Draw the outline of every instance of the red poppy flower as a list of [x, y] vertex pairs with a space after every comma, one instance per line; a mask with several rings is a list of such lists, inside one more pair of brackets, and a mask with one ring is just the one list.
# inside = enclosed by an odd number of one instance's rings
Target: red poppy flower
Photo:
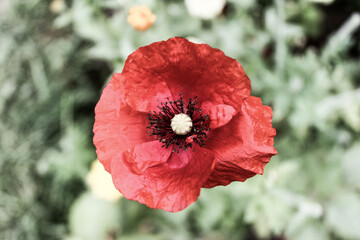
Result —
[[152, 208], [159, 208], [169, 211], [181, 211], [197, 199], [202, 187], [208, 188], [220, 185], [226, 185], [234, 181], [243, 181], [252, 176], [263, 173], [263, 169], [273, 155], [277, 153], [273, 145], [273, 139], [277, 132], [271, 126], [272, 108], [262, 105], [260, 98], [250, 96], [250, 81], [240, 64], [235, 59], [225, 56], [223, 52], [206, 44], [194, 44], [183, 38], [172, 38], [166, 41], [157, 42], [138, 49], [128, 57], [122, 73], [114, 75], [105, 88], [95, 110], [94, 140], [99, 160], [111, 175], [115, 186], [126, 198], [138, 201]]

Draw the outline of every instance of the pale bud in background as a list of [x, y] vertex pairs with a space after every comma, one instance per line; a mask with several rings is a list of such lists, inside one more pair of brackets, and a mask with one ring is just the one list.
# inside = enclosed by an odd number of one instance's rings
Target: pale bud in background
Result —
[[64, 1], [65, 0], [53, 0], [50, 5], [50, 10], [54, 13], [59, 13], [66, 9], [66, 5]]
[[114, 187], [111, 176], [103, 167], [98, 160], [95, 160], [92, 164], [89, 172], [86, 178], [86, 182], [90, 189], [93, 194], [99, 198], [113, 202], [117, 201], [121, 196], [122, 196], [118, 190]]
[[142, 5], [144, 6], [137, 6], [130, 8], [128, 17], [127, 18], [128, 23], [135, 29], [140, 31], [144, 31], [150, 28], [156, 20], [156, 17], [146, 5]]
[[214, 18], [219, 15], [222, 11], [226, 3], [226, 0], [185, 0], [185, 4], [188, 10], [189, 14], [202, 19], [210, 19]]
[[188, 39], [188, 40], [194, 43], [198, 44], [202, 44], [206, 43], [202, 40], [196, 37], [190, 36], [186, 38]]

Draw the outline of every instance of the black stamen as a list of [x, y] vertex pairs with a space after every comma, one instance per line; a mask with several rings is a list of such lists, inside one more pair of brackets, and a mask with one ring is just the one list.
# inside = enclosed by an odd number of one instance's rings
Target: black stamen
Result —
[[[202, 109], [196, 108], [197, 101], [197, 97], [194, 97], [194, 99], [189, 99], [187, 106], [185, 108], [185, 103], [182, 98], [182, 94], [180, 93], [179, 99], [175, 101], [171, 101], [167, 98], [168, 102], [163, 102], [158, 106], [159, 112], [153, 111], [148, 113], [149, 124], [147, 128], [153, 130], [149, 132], [151, 136], [156, 136], [160, 142], [164, 143], [163, 147], [167, 148], [174, 144], [175, 146], [173, 151], [178, 153], [182, 149], [186, 151], [193, 146], [192, 142], [196, 143], [201, 146], [205, 146], [208, 139], [207, 135], [207, 131], [209, 131], [210, 117], [206, 114], [202, 116]], [[178, 135], [174, 133], [171, 127], [171, 120], [175, 115], [182, 113], [187, 114], [192, 120], [193, 125], [189, 133], [185, 135]]]

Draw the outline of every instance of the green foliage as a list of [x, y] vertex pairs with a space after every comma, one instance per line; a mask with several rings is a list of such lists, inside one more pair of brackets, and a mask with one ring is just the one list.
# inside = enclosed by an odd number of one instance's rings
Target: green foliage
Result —
[[[135, 0], [88, 0], [66, 1], [66, 8], [56, 14], [49, 10], [49, 1], [31, 0], [23, 1], [0, 1], [0, 92], [0, 239], [175, 239], [271, 239], [276, 237], [296, 240], [315, 239], [360, 239], [358, 228], [360, 224], [359, 166], [360, 144], [359, 38], [353, 37], [359, 34], [360, 14], [349, 15], [338, 30], [324, 37], [325, 41], [318, 47], [311, 46], [311, 39], [318, 37], [327, 13], [319, 6], [307, 0], [242, 1], [228, 0], [222, 16], [204, 21], [188, 14], [183, 1], [177, 0]], [[128, 55], [140, 46], [175, 36], [187, 37], [218, 48], [241, 63], [252, 81], [253, 95], [262, 97], [264, 104], [273, 106], [273, 122], [278, 134], [274, 142], [279, 154], [267, 165], [263, 176], [257, 176], [242, 183], [233, 183], [228, 186], [202, 190], [200, 199], [182, 212], [172, 213], [150, 209], [138, 203], [122, 199], [117, 203], [104, 202], [87, 193], [84, 181], [91, 161], [97, 158], [91, 142], [93, 117], [93, 109], [103, 86], [113, 72], [120, 72]], [[137, 32], [125, 21], [129, 7], [146, 3], [158, 17], [154, 26], [145, 32]]]
[[90, 194], [84, 194], [77, 199], [72, 206], [70, 210], [69, 221], [71, 233], [75, 236], [81, 239], [94, 240], [101, 239], [105, 239], [109, 233], [116, 234], [120, 225], [120, 217], [118, 213], [118, 206], [115, 204], [104, 200], [98, 199]]
[[68, 30], [56, 30], [45, 19], [50, 21], [54, 18], [48, 10], [48, 4], [33, 0], [34, 1], [7, 1], [7, 10], [1, 15], [0, 30], [1, 60], [0, 83], [1, 94], [0, 101], [0, 153], [0, 207], [0, 219], [1, 239], [53, 239], [66, 233], [67, 210], [74, 199], [84, 188], [82, 181], [87, 171], [89, 161], [96, 157], [90, 144], [92, 119], [76, 113], [86, 106], [94, 104], [98, 95], [97, 88], [91, 85], [84, 72], [86, 66], [80, 46], [81, 40], [77, 37], [69, 34]]

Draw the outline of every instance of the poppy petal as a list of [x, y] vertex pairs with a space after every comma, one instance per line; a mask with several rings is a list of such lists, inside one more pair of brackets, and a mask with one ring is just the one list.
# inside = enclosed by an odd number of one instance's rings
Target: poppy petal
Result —
[[207, 101], [203, 103], [201, 108], [203, 112], [208, 114], [210, 118], [211, 122], [210, 123], [210, 129], [214, 129], [222, 126], [228, 123], [236, 113], [236, 111], [232, 106], [223, 104], [219, 104], [214, 106], [211, 102]]
[[135, 145], [153, 140], [149, 135], [146, 128], [148, 124], [147, 115], [133, 110], [125, 101], [121, 74], [114, 74], [110, 81], [104, 89], [100, 99], [95, 109], [94, 139], [93, 140], [95, 145], [99, 160], [104, 166], [107, 172], [111, 172], [111, 160], [123, 150]]
[[162, 147], [164, 144], [156, 140], [154, 141], [148, 142], [137, 145], [124, 152], [125, 158], [128, 162], [132, 164], [132, 168], [134, 172], [138, 174], [142, 174], [147, 168], [163, 163], [167, 161], [172, 151], [173, 147], [166, 148]]
[[203, 187], [213, 187], [217, 185], [226, 185], [233, 181], [244, 181], [248, 178], [258, 174], [263, 174], [263, 169], [273, 155], [277, 154], [276, 150], [273, 146], [273, 139], [276, 134], [275, 129], [271, 126], [272, 116], [272, 111], [270, 107], [262, 105], [260, 98], [254, 97], [249, 97], [244, 103], [241, 110], [228, 124], [221, 128], [218, 128], [211, 132], [211, 141], [208, 141], [207, 148], [212, 150], [216, 157], [216, 164], [213, 172]]
[[195, 151], [183, 151], [179, 153], [173, 152], [165, 163], [148, 168], [140, 175], [133, 171], [131, 164], [127, 160], [127, 153], [122, 154], [120, 159], [114, 159], [112, 162], [112, 176], [115, 187], [128, 199], [138, 201], [152, 208], [160, 208], [164, 210], [174, 212], [179, 211], [185, 208], [197, 199], [200, 193], [201, 187], [209, 176], [213, 168], [214, 158], [213, 154], [209, 151], [203, 148], [195, 147]]
[[174, 100], [182, 93], [184, 99], [193, 99], [196, 95], [200, 104], [204, 101], [209, 101], [215, 104], [222, 104], [229, 105], [238, 110], [241, 106], [242, 101], [250, 94], [251, 89], [249, 80], [242, 67], [236, 60], [226, 56], [223, 52], [218, 49], [213, 48], [206, 44], [196, 44], [182, 38], [171, 38], [171, 39], [154, 43], [140, 48], [130, 55], [125, 63], [123, 73], [127, 76], [125, 86], [127, 92], [126, 97], [130, 106], [139, 111], [146, 111], [154, 110], [152, 103], [156, 103], [168, 94], [169, 89]]
[[171, 92], [164, 81], [162, 81], [157, 77], [153, 75], [148, 75], [143, 73], [132, 74], [125, 73], [125, 77], [126, 81], [124, 82], [125, 88], [124, 90], [126, 98], [126, 102], [135, 110], [148, 113], [150, 111], [157, 110], [157, 106], [162, 102], [169, 101], [166, 99], [172, 100]]

